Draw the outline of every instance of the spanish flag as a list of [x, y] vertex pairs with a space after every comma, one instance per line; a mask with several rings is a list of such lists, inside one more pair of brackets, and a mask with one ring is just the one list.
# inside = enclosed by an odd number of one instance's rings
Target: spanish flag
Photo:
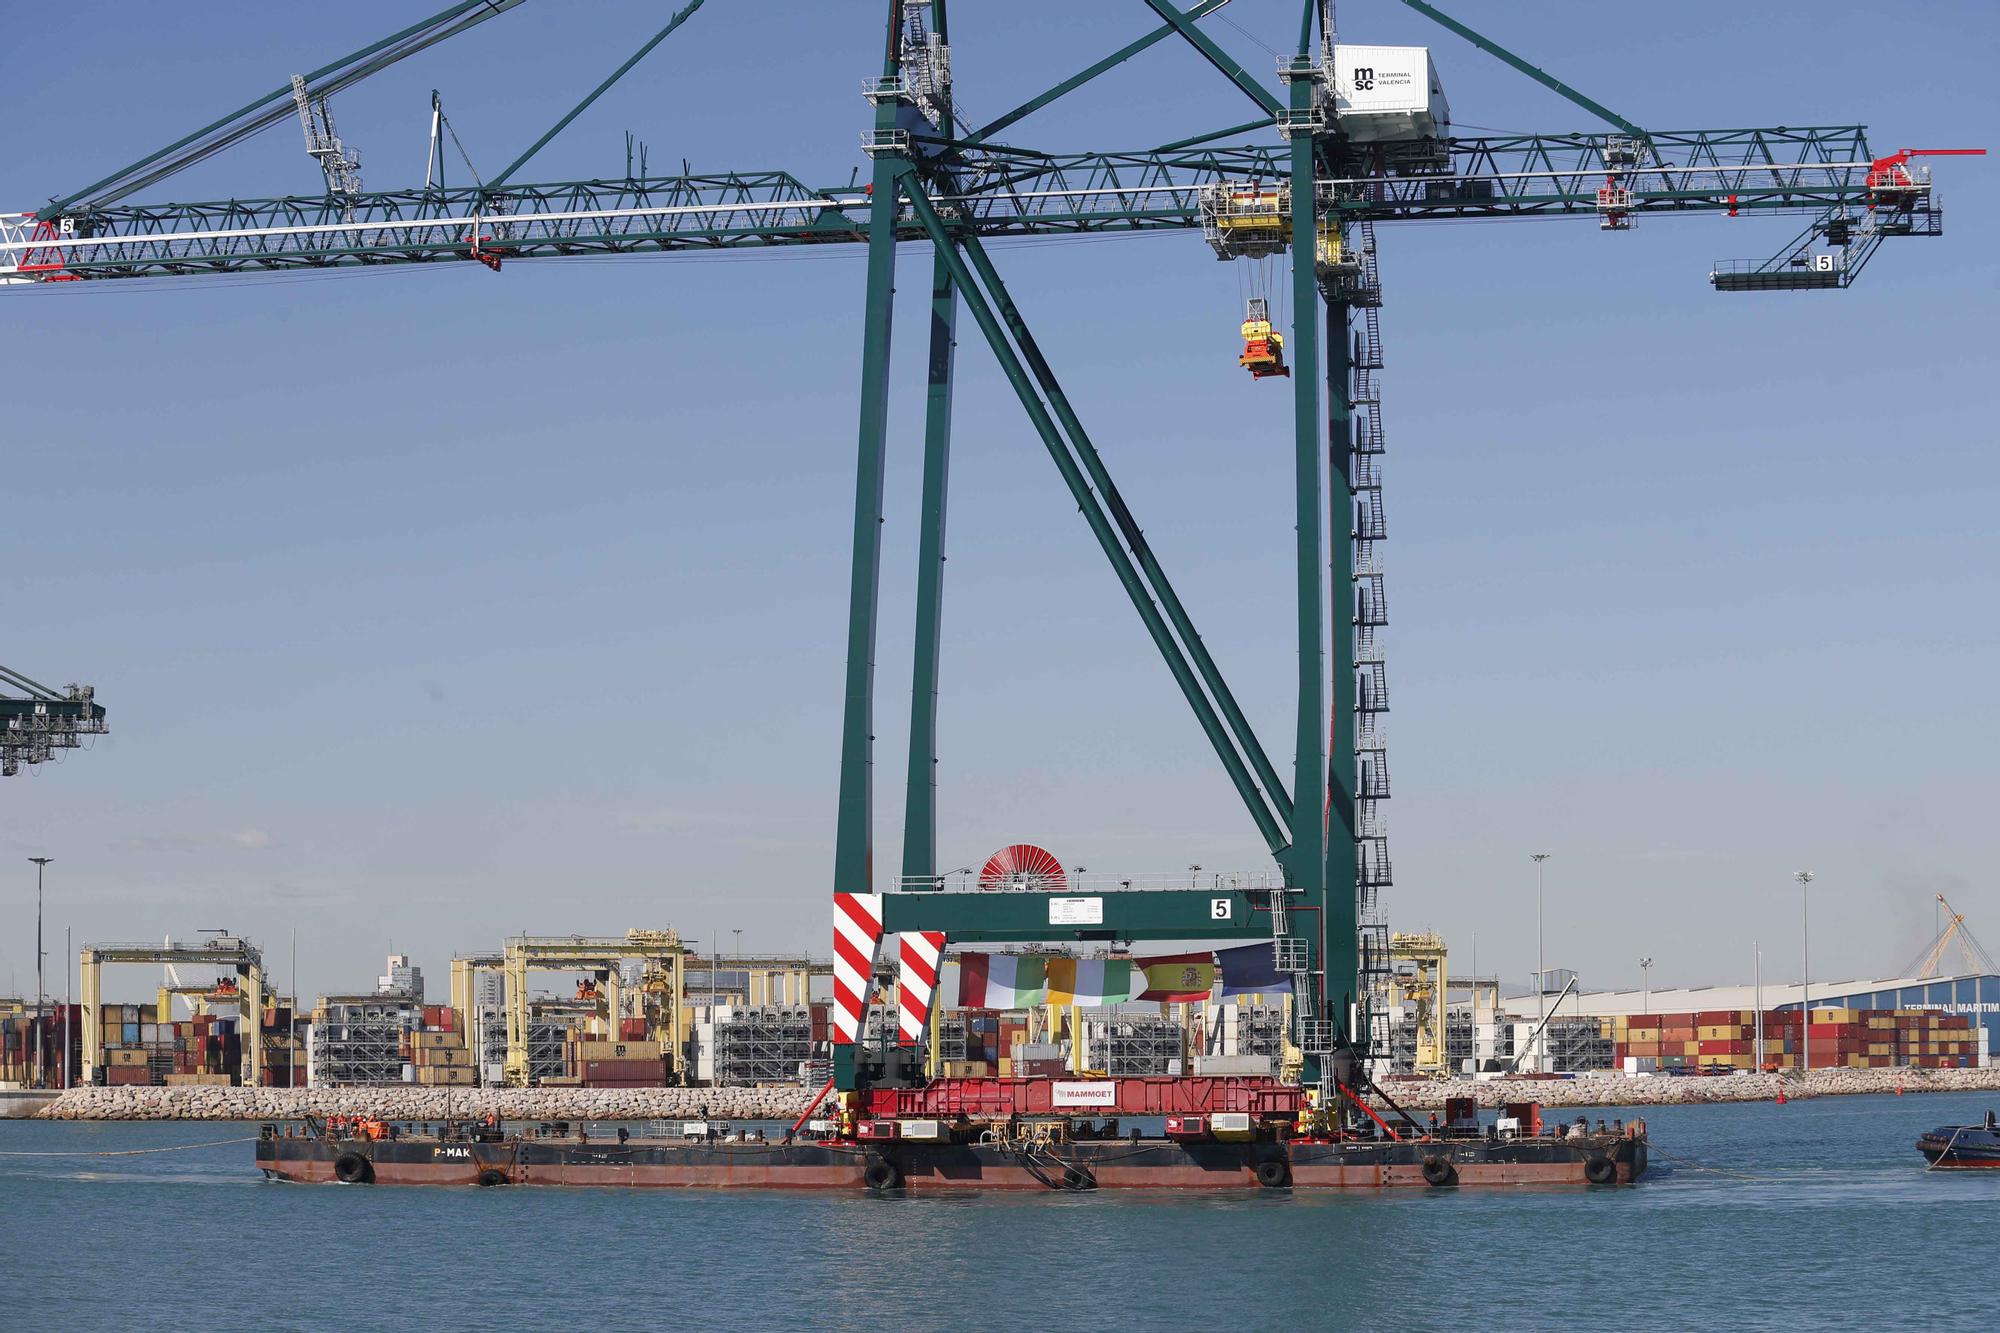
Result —
[[1215, 983], [1217, 971], [1214, 955], [1205, 952], [1134, 959], [1134, 969], [1143, 972], [1144, 989], [1135, 998], [1139, 1000], [1169, 1002], [1193, 1002], [1207, 999]]

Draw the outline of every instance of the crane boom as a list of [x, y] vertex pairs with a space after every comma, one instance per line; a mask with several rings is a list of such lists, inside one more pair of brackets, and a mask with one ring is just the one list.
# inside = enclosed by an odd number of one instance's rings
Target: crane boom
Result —
[[[863, 241], [870, 198], [853, 187], [813, 188], [788, 171], [763, 171], [513, 186], [369, 192], [338, 200], [318, 195], [145, 206], [93, 207], [62, 215], [68, 230], [52, 237], [50, 216], [0, 216], [0, 281], [170, 276], [339, 266], [423, 263], [471, 258], [472, 236], [489, 233], [481, 247], [516, 259]], [[979, 235], [1024, 236], [1199, 228], [1202, 188], [1230, 181], [1278, 180], [1288, 170], [1281, 145], [1245, 145], [1045, 155], [987, 145], [955, 155], [952, 189], [932, 197]], [[1653, 132], [1659, 163], [1629, 170], [1631, 213], [1792, 212], [1863, 207], [1873, 158], [1862, 125]], [[1608, 136], [1574, 132], [1451, 139], [1442, 169], [1398, 175], [1387, 167], [1324, 178], [1320, 184], [1342, 219], [1387, 222], [1444, 218], [1597, 216]], [[920, 239], [922, 228], [907, 212], [897, 222], [899, 239]]]

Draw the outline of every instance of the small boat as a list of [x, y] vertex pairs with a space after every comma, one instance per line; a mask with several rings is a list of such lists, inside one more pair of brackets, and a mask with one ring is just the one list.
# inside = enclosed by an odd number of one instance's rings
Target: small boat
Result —
[[1987, 1111], [1983, 1125], [1940, 1126], [1924, 1134], [1917, 1140], [1916, 1147], [1934, 1168], [2000, 1168], [2000, 1118], [1992, 1111]]

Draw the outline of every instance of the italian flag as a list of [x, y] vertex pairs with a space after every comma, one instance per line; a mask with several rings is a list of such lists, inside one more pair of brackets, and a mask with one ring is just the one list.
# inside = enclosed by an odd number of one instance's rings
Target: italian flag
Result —
[[1130, 960], [1088, 960], [1053, 958], [1047, 961], [1048, 1004], [1093, 1007], [1123, 1003], [1133, 998], [1133, 970]]
[[959, 957], [960, 969], [959, 987], [960, 1003], [965, 1008], [1004, 1010], [1025, 1008], [1045, 1003], [1045, 961], [1042, 957], [1002, 954], [968, 953]]

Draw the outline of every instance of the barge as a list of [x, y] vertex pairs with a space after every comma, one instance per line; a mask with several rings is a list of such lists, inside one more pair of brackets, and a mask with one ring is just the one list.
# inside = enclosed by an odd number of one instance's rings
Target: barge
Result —
[[361, 1133], [310, 1123], [302, 1133], [265, 1125], [256, 1146], [256, 1164], [268, 1179], [310, 1183], [485, 1186], [534, 1185], [831, 1190], [941, 1194], [988, 1190], [1445, 1188], [1478, 1186], [1631, 1184], [1647, 1170], [1647, 1137], [1643, 1121], [1591, 1129], [1586, 1122], [1531, 1131], [1532, 1118], [1510, 1117], [1520, 1128], [1460, 1126], [1431, 1133], [1316, 1138], [1280, 1135], [1224, 1114], [1167, 1117], [1165, 1133], [1119, 1132], [1118, 1121], [1026, 1120], [980, 1125], [921, 1120], [872, 1122], [853, 1136], [831, 1121], [804, 1137], [764, 1138], [697, 1121], [635, 1137], [622, 1130], [612, 1139], [560, 1123], [522, 1130], [450, 1124], [428, 1133], [370, 1123]]

